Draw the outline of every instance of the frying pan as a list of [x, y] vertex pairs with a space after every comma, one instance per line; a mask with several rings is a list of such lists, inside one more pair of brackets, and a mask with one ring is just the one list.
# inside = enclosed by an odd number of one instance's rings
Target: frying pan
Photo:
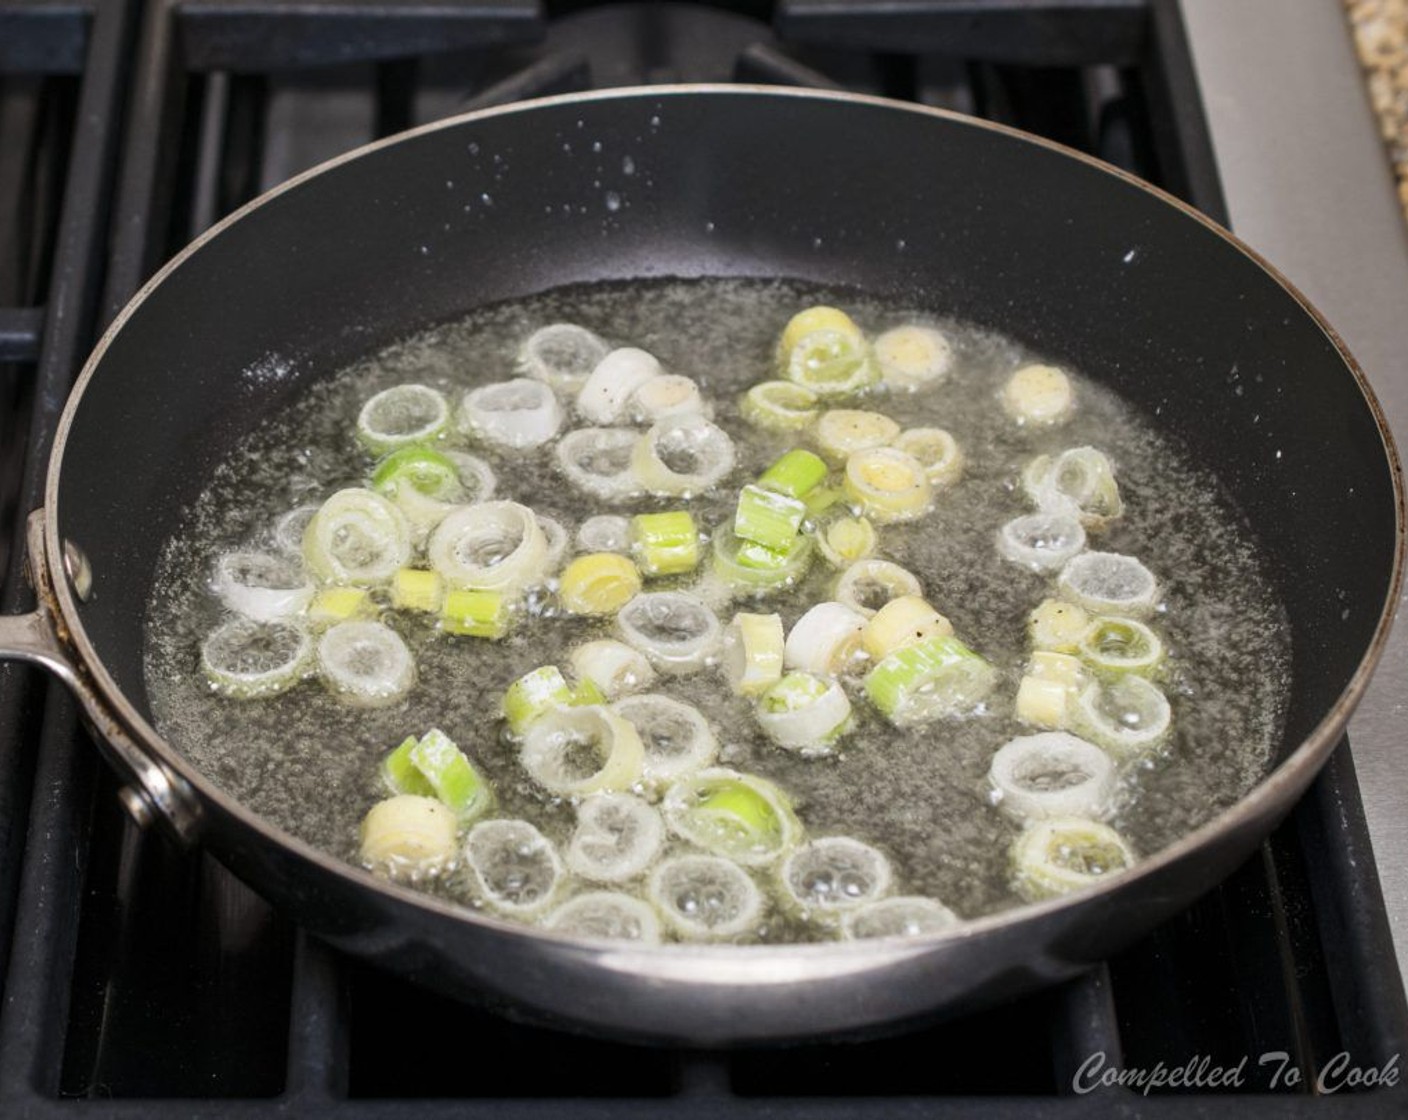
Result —
[[[536, 101], [448, 120], [357, 151], [282, 186], [225, 221], [167, 265], [122, 312], [87, 364], [63, 416], [51, 457], [44, 507], [30, 518], [30, 564], [40, 606], [33, 615], [0, 620], [0, 653], [46, 664], [74, 689], [121, 780], [128, 808], [188, 844], [201, 843], [296, 920], [344, 949], [436, 987], [556, 1021], [632, 1038], [719, 1044], [863, 1031], [972, 1007], [1069, 975], [1117, 950], [1227, 875], [1290, 809], [1335, 745], [1381, 651], [1402, 574], [1402, 487], [1392, 440], [1367, 383], [1332, 331], [1290, 286], [1230, 235], [1169, 197], [1097, 162], [1010, 130], [915, 106], [851, 95], [734, 86], [650, 88]], [[794, 277], [894, 296], [990, 326], [1110, 384], [1220, 477], [1270, 558], [1270, 575], [1290, 616], [1293, 688], [1275, 769], [1237, 805], [1133, 869], [1081, 894], [982, 918], [944, 936], [832, 945], [630, 947], [561, 938], [461, 909], [371, 877], [271, 827], [214, 785], [154, 731], [142, 675], [142, 620], [158, 550], [215, 466], [254, 425], [318, 379], [393, 340], [481, 305], [569, 283], [652, 276]]]

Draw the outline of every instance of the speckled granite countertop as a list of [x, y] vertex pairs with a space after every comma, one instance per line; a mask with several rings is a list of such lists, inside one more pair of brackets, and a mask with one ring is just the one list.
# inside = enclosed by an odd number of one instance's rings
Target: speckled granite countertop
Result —
[[1398, 180], [1398, 196], [1408, 217], [1408, 0], [1344, 0], [1354, 31], [1355, 44], [1367, 77], [1371, 101]]

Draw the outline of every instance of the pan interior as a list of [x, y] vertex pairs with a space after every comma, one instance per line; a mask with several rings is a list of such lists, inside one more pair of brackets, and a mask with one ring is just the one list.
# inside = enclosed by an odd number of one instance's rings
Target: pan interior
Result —
[[[729, 766], [772, 779], [795, 799], [808, 833], [855, 835], [891, 853], [905, 893], [925, 893], [969, 918], [1014, 904], [1005, 854], [1015, 827], [986, 803], [988, 763], [999, 744], [1033, 730], [1013, 717], [1012, 696], [1028, 656], [1026, 615], [1054, 587], [1054, 575], [1029, 572], [1000, 560], [993, 545], [999, 524], [1030, 511], [1018, 470], [1035, 456], [1093, 443], [1116, 462], [1126, 512], [1090, 546], [1137, 556], [1156, 568], [1168, 591], [1156, 625], [1173, 654], [1160, 686], [1173, 698], [1177, 731], [1168, 753], [1125, 768], [1116, 824], [1138, 851], [1151, 854], [1231, 804], [1259, 777], [1280, 738], [1289, 669], [1287, 626], [1248, 532], [1212, 475], [1110, 392], [1082, 381], [1077, 419], [1049, 430], [1020, 430], [999, 407], [996, 389], [1013, 369], [1038, 357], [1001, 335], [858, 294], [791, 282], [710, 280], [591, 285], [486, 308], [360, 362], [265, 423], [219, 473], [162, 556], [149, 609], [147, 678], [159, 730], [229, 793], [277, 826], [355, 862], [357, 823], [385, 795], [377, 765], [388, 748], [435, 725], [449, 732], [496, 784], [501, 814], [529, 819], [564, 846], [576, 820], [571, 804], [543, 796], [522, 774], [515, 745], [499, 736], [498, 701], [508, 683], [580, 642], [613, 635], [609, 620], [548, 618], [499, 643], [446, 639], [412, 614], [389, 617], [414, 648], [421, 676], [407, 703], [370, 711], [338, 704], [313, 682], [270, 700], [241, 703], [212, 696], [197, 667], [200, 645], [223, 617], [205, 582], [222, 552], [269, 547], [280, 514], [363, 481], [371, 462], [350, 434], [361, 403], [377, 391], [409, 381], [432, 385], [456, 401], [469, 387], [513, 375], [519, 344], [533, 329], [558, 320], [583, 324], [615, 344], [642, 345], [700, 385], [738, 445], [738, 465], [725, 486], [687, 505], [705, 529], [729, 522], [737, 484], [807, 437], [752, 429], [737, 413], [740, 391], [770, 373], [776, 338], [792, 312], [815, 303], [841, 304], [873, 333], [913, 320], [938, 324], [957, 347], [955, 369], [941, 385], [919, 393], [883, 395], [862, 402], [914, 427], [941, 425], [953, 431], [967, 454], [964, 478], [919, 523], [883, 527], [880, 554], [911, 569], [962, 637], [1002, 670], [1005, 679], [986, 716], [901, 731], [884, 723], [852, 686], [857, 721], [837, 758], [803, 759], [767, 744], [758, 731], [751, 702], [732, 695], [716, 671], [658, 681], [650, 688], [698, 706], [716, 731]], [[521, 501], [573, 531], [591, 513], [677, 508], [680, 500], [645, 500], [614, 508], [565, 485], [550, 446], [533, 451], [500, 452], [481, 442], [467, 445], [497, 472], [497, 497]], [[721, 608], [780, 612], [789, 630], [809, 605], [831, 598], [836, 573], [819, 561], [796, 591]], [[827, 930], [783, 917], [768, 922], [768, 939], [812, 938]], [[467, 903], [476, 897], [467, 874], [443, 878], [433, 889]], [[650, 586], [691, 586], [690, 578]]]
[[968, 122], [866, 102], [737, 91], [635, 95], [551, 104], [452, 123], [374, 150], [271, 197], [180, 261], [109, 337], [70, 415], [52, 489], [60, 533], [82, 546], [93, 561], [96, 593], [78, 618], [107, 675], [144, 717], [152, 715], [141, 673], [142, 620], [160, 548], [216, 466], [256, 424], [350, 361], [467, 309], [576, 282], [660, 276], [796, 277], [932, 307], [994, 329], [1113, 386], [1221, 480], [1262, 546], [1292, 630], [1294, 683], [1279, 755], [1294, 749], [1341, 696], [1377, 628], [1392, 575], [1396, 528], [1393, 485], [1375, 415], [1331, 339], [1278, 282], [1221, 235], [1142, 189], [1070, 156]]

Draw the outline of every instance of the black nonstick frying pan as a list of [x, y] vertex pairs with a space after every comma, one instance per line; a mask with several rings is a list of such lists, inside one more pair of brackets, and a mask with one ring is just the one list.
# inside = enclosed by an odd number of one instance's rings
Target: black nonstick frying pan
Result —
[[[1229, 235], [1166, 196], [1096, 162], [1002, 128], [918, 107], [856, 96], [733, 86], [658, 88], [544, 100], [449, 120], [361, 150], [279, 188], [221, 224], [166, 267], [118, 318], [83, 371], [54, 444], [44, 507], [31, 521], [31, 564], [41, 604], [35, 615], [0, 620], [0, 653], [46, 663], [74, 688], [124, 782], [128, 806], [188, 843], [202, 843], [302, 924], [348, 950], [445, 990], [529, 1009], [560, 1022], [645, 1039], [724, 1043], [859, 1031], [968, 1007], [1066, 976], [1118, 949], [1231, 871], [1294, 803], [1336, 743], [1383, 644], [1402, 573], [1402, 488], [1394, 448], [1370, 390], [1333, 333], [1285, 282]], [[1079, 895], [986, 917], [945, 936], [832, 945], [632, 948], [569, 940], [453, 907], [372, 877], [275, 830], [212, 784], [153, 730], [142, 675], [142, 619], [158, 551], [181, 511], [244, 432], [317, 379], [397, 338], [475, 307], [573, 282], [645, 276], [797, 277], [852, 286], [989, 325], [1111, 384], [1219, 475], [1258, 536], [1292, 625], [1294, 684], [1276, 769], [1232, 809], [1130, 871]], [[593, 141], [634, 161], [595, 184], [579, 153]]]

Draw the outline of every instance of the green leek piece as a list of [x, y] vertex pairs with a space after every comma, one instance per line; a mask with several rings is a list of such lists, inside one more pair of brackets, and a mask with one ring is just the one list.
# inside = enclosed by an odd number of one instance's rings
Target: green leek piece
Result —
[[1124, 673], [1150, 674], [1157, 669], [1164, 657], [1164, 646], [1159, 637], [1145, 624], [1133, 619], [1113, 617], [1095, 619], [1081, 637], [1078, 650], [1080, 657], [1098, 673], [1107, 676], [1117, 676]]
[[440, 629], [452, 634], [486, 638], [495, 640], [504, 637], [508, 632], [511, 615], [510, 601], [499, 591], [465, 589], [452, 589], [446, 593], [440, 612]]
[[446, 734], [438, 729], [432, 729], [420, 738], [408, 737], [383, 762], [383, 774], [394, 793], [433, 796], [452, 810], [460, 822], [464, 823], [482, 814], [493, 800], [491, 789], [466, 756]]
[[516, 734], [520, 734], [540, 717], [557, 706], [570, 705], [574, 700], [573, 691], [556, 665], [546, 665], [533, 670], [514, 681], [506, 691], [501, 708], [511, 730]]
[[736, 591], [754, 593], [795, 584], [805, 573], [811, 557], [812, 546], [809, 537], [797, 535], [786, 553], [781, 553], [749, 541], [740, 540], [733, 532], [732, 526], [726, 524], [718, 527], [713, 535], [713, 567], [716, 575], [727, 585]]
[[398, 570], [393, 578], [391, 590], [393, 608], [400, 610], [411, 610], [426, 613], [436, 613], [440, 609], [444, 593], [443, 582], [439, 574], [433, 571], [405, 568]]
[[443, 501], [453, 501], [462, 494], [463, 487], [456, 464], [445, 455], [428, 447], [411, 445], [392, 452], [378, 462], [372, 474], [372, 489], [387, 496], [394, 495], [401, 486], [408, 485], [427, 497]]
[[434, 788], [412, 759], [411, 753], [420, 740], [411, 734], [382, 761], [382, 772], [387, 785], [394, 793], [430, 797], [434, 797]]
[[639, 568], [644, 574], [654, 576], [680, 574], [694, 571], [699, 562], [699, 533], [692, 514], [684, 510], [637, 515], [632, 518], [630, 531], [633, 555]]
[[898, 726], [909, 726], [968, 711], [984, 699], [996, 684], [997, 674], [990, 664], [954, 637], [935, 635], [887, 655], [865, 676], [864, 685], [867, 695], [876, 708]]
[[759, 486], [796, 499], [805, 499], [809, 493], [824, 481], [828, 473], [827, 463], [818, 456], [808, 450], [794, 448], [783, 455], [764, 471], [757, 481]]
[[777, 563], [784, 563], [786, 554], [796, 538], [806, 514], [806, 506], [800, 500], [758, 485], [745, 485], [740, 494], [734, 521], [734, 533], [741, 541], [755, 543], [784, 557]]

